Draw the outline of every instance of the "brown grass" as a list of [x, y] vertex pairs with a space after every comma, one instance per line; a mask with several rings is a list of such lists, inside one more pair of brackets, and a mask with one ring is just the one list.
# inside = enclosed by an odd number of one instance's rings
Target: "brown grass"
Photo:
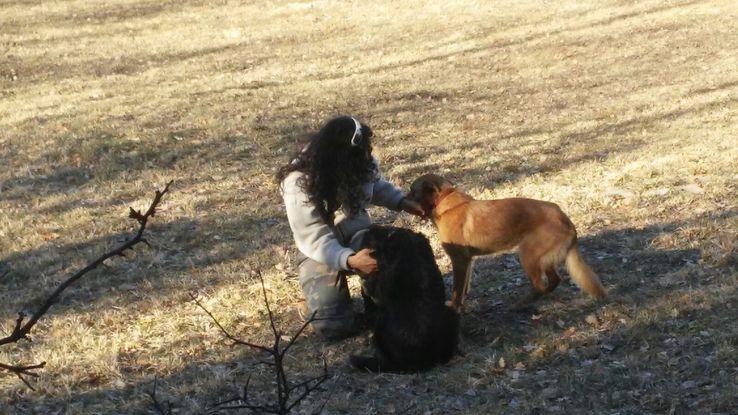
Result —
[[[291, 370], [308, 374], [320, 369], [318, 356], [325, 351], [336, 382], [326, 413], [667, 413], [730, 413], [738, 404], [736, 344], [738, 125], [738, 12], [733, 1], [657, 1], [465, 2], [317, 2], [78, 1], [4, 1], [0, 3], [0, 320], [8, 330], [16, 311], [33, 305], [71, 270], [102, 251], [126, 230], [125, 207], [145, 204], [152, 189], [172, 178], [176, 184], [152, 230], [153, 250], [139, 249], [134, 260], [115, 260], [66, 297], [36, 329], [33, 343], [0, 353], [0, 361], [49, 361], [33, 393], [12, 377], [0, 376], [0, 413], [138, 413], [150, 410], [145, 392], [156, 374], [161, 395], [177, 402], [182, 413], [199, 412], [253, 373], [255, 384], [268, 385], [269, 369], [255, 364], [257, 356], [227, 347], [208, 319], [185, 296], [195, 290], [218, 318], [255, 340], [268, 336], [258, 283], [247, 277], [249, 265], [261, 260], [282, 327], [298, 326], [301, 295], [287, 263], [295, 251], [272, 175], [296, 145], [296, 137], [335, 114], [353, 113], [371, 124], [377, 134], [376, 151], [387, 177], [404, 187], [421, 172], [440, 171], [479, 198], [523, 195], [558, 202], [577, 224], [585, 255], [611, 293], [611, 301], [598, 306], [568, 285], [560, 288], [531, 315], [510, 313], [507, 307], [529, 287], [513, 257], [503, 256], [480, 262], [471, 290], [472, 312], [463, 318], [463, 356], [432, 372], [415, 376], [367, 375], [349, 370], [344, 357], [363, 346], [365, 338], [327, 345], [310, 336], [295, 348]], [[378, 210], [376, 219], [422, 230], [436, 243], [430, 226]], [[300, 407], [306, 412], [320, 403], [318, 395]], [[439, 264], [448, 272], [447, 258], [438, 250]]]

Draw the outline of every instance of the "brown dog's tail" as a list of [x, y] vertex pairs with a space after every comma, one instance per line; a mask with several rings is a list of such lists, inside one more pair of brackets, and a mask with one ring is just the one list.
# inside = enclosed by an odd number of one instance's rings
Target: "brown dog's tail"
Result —
[[567, 253], [565, 263], [568, 271], [575, 283], [584, 291], [596, 298], [601, 299], [605, 298], [607, 294], [598, 277], [584, 261], [580, 255], [577, 242], [574, 240]]

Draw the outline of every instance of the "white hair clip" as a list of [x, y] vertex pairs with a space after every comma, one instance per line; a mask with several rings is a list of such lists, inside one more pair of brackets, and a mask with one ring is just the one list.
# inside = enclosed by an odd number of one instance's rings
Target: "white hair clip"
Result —
[[355, 130], [350, 142], [351, 146], [355, 147], [359, 145], [362, 138], [361, 128], [361, 124], [355, 118], [351, 117], [355, 124]]

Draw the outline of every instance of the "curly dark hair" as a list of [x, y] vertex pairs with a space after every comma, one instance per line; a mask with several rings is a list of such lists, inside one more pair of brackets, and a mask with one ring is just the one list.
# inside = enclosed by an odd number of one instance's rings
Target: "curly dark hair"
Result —
[[326, 223], [333, 224], [336, 210], [340, 208], [347, 210], [351, 214], [356, 214], [360, 209], [365, 196], [362, 189], [362, 185], [372, 180], [376, 173], [376, 166], [373, 162], [371, 140], [373, 133], [370, 127], [364, 123], [360, 123], [360, 135], [357, 139], [358, 143], [354, 146], [351, 142], [356, 130], [356, 124], [351, 116], [340, 116], [330, 120], [316, 133], [311, 136], [308, 144], [296, 154], [292, 160], [277, 171], [276, 178], [279, 184], [292, 172], [297, 171], [304, 173], [297, 183], [308, 196], [309, 200], [317, 209], [320, 215]]

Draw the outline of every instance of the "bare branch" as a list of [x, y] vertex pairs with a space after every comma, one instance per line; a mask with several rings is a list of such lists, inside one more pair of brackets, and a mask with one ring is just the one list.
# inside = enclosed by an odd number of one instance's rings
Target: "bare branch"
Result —
[[[112, 250], [105, 253], [71, 276], [57, 287], [47, 298], [44, 302], [31, 316], [24, 324], [25, 315], [20, 312], [13, 330], [8, 336], [0, 339], [0, 346], [15, 343], [27, 337], [40, 318], [44, 316], [65, 290], [89, 272], [101, 265], [109, 258], [117, 256], [124, 256], [124, 252], [145, 240], [142, 237], [149, 219], [155, 212], [162, 198], [169, 190], [172, 180], [161, 191], [157, 190], [154, 198], [145, 214], [130, 208], [129, 216], [138, 221], [139, 227], [134, 236]], [[26, 385], [31, 387], [23, 376], [38, 376], [28, 370], [41, 369], [45, 363], [33, 365], [16, 365], [0, 364], [0, 369], [16, 374]]]
[[[272, 356], [273, 362], [263, 362], [273, 367], [276, 379], [275, 404], [252, 404], [249, 400], [249, 388], [251, 377], [247, 379], [241, 396], [236, 396], [216, 403], [210, 408], [209, 413], [214, 414], [223, 411], [246, 409], [256, 413], [266, 413], [283, 415], [289, 413], [297, 406], [310, 394], [317, 390], [330, 377], [325, 358], [323, 360], [323, 371], [320, 375], [292, 384], [288, 381], [284, 366], [284, 358], [288, 350], [293, 346], [309, 324], [316, 320], [314, 312], [299, 328], [288, 342], [281, 348], [281, 332], [277, 329], [267, 294], [263, 277], [260, 271], [257, 267], [256, 274], [260, 280], [263, 296], [269, 319], [271, 329], [274, 335], [274, 341], [271, 347], [259, 345], [239, 339], [229, 333], [222, 325], [199, 301], [195, 295], [190, 295], [195, 302], [214, 322], [224, 335], [235, 344], [244, 345], [268, 353]], [[292, 392], [299, 393], [296, 397], [291, 396]]]

